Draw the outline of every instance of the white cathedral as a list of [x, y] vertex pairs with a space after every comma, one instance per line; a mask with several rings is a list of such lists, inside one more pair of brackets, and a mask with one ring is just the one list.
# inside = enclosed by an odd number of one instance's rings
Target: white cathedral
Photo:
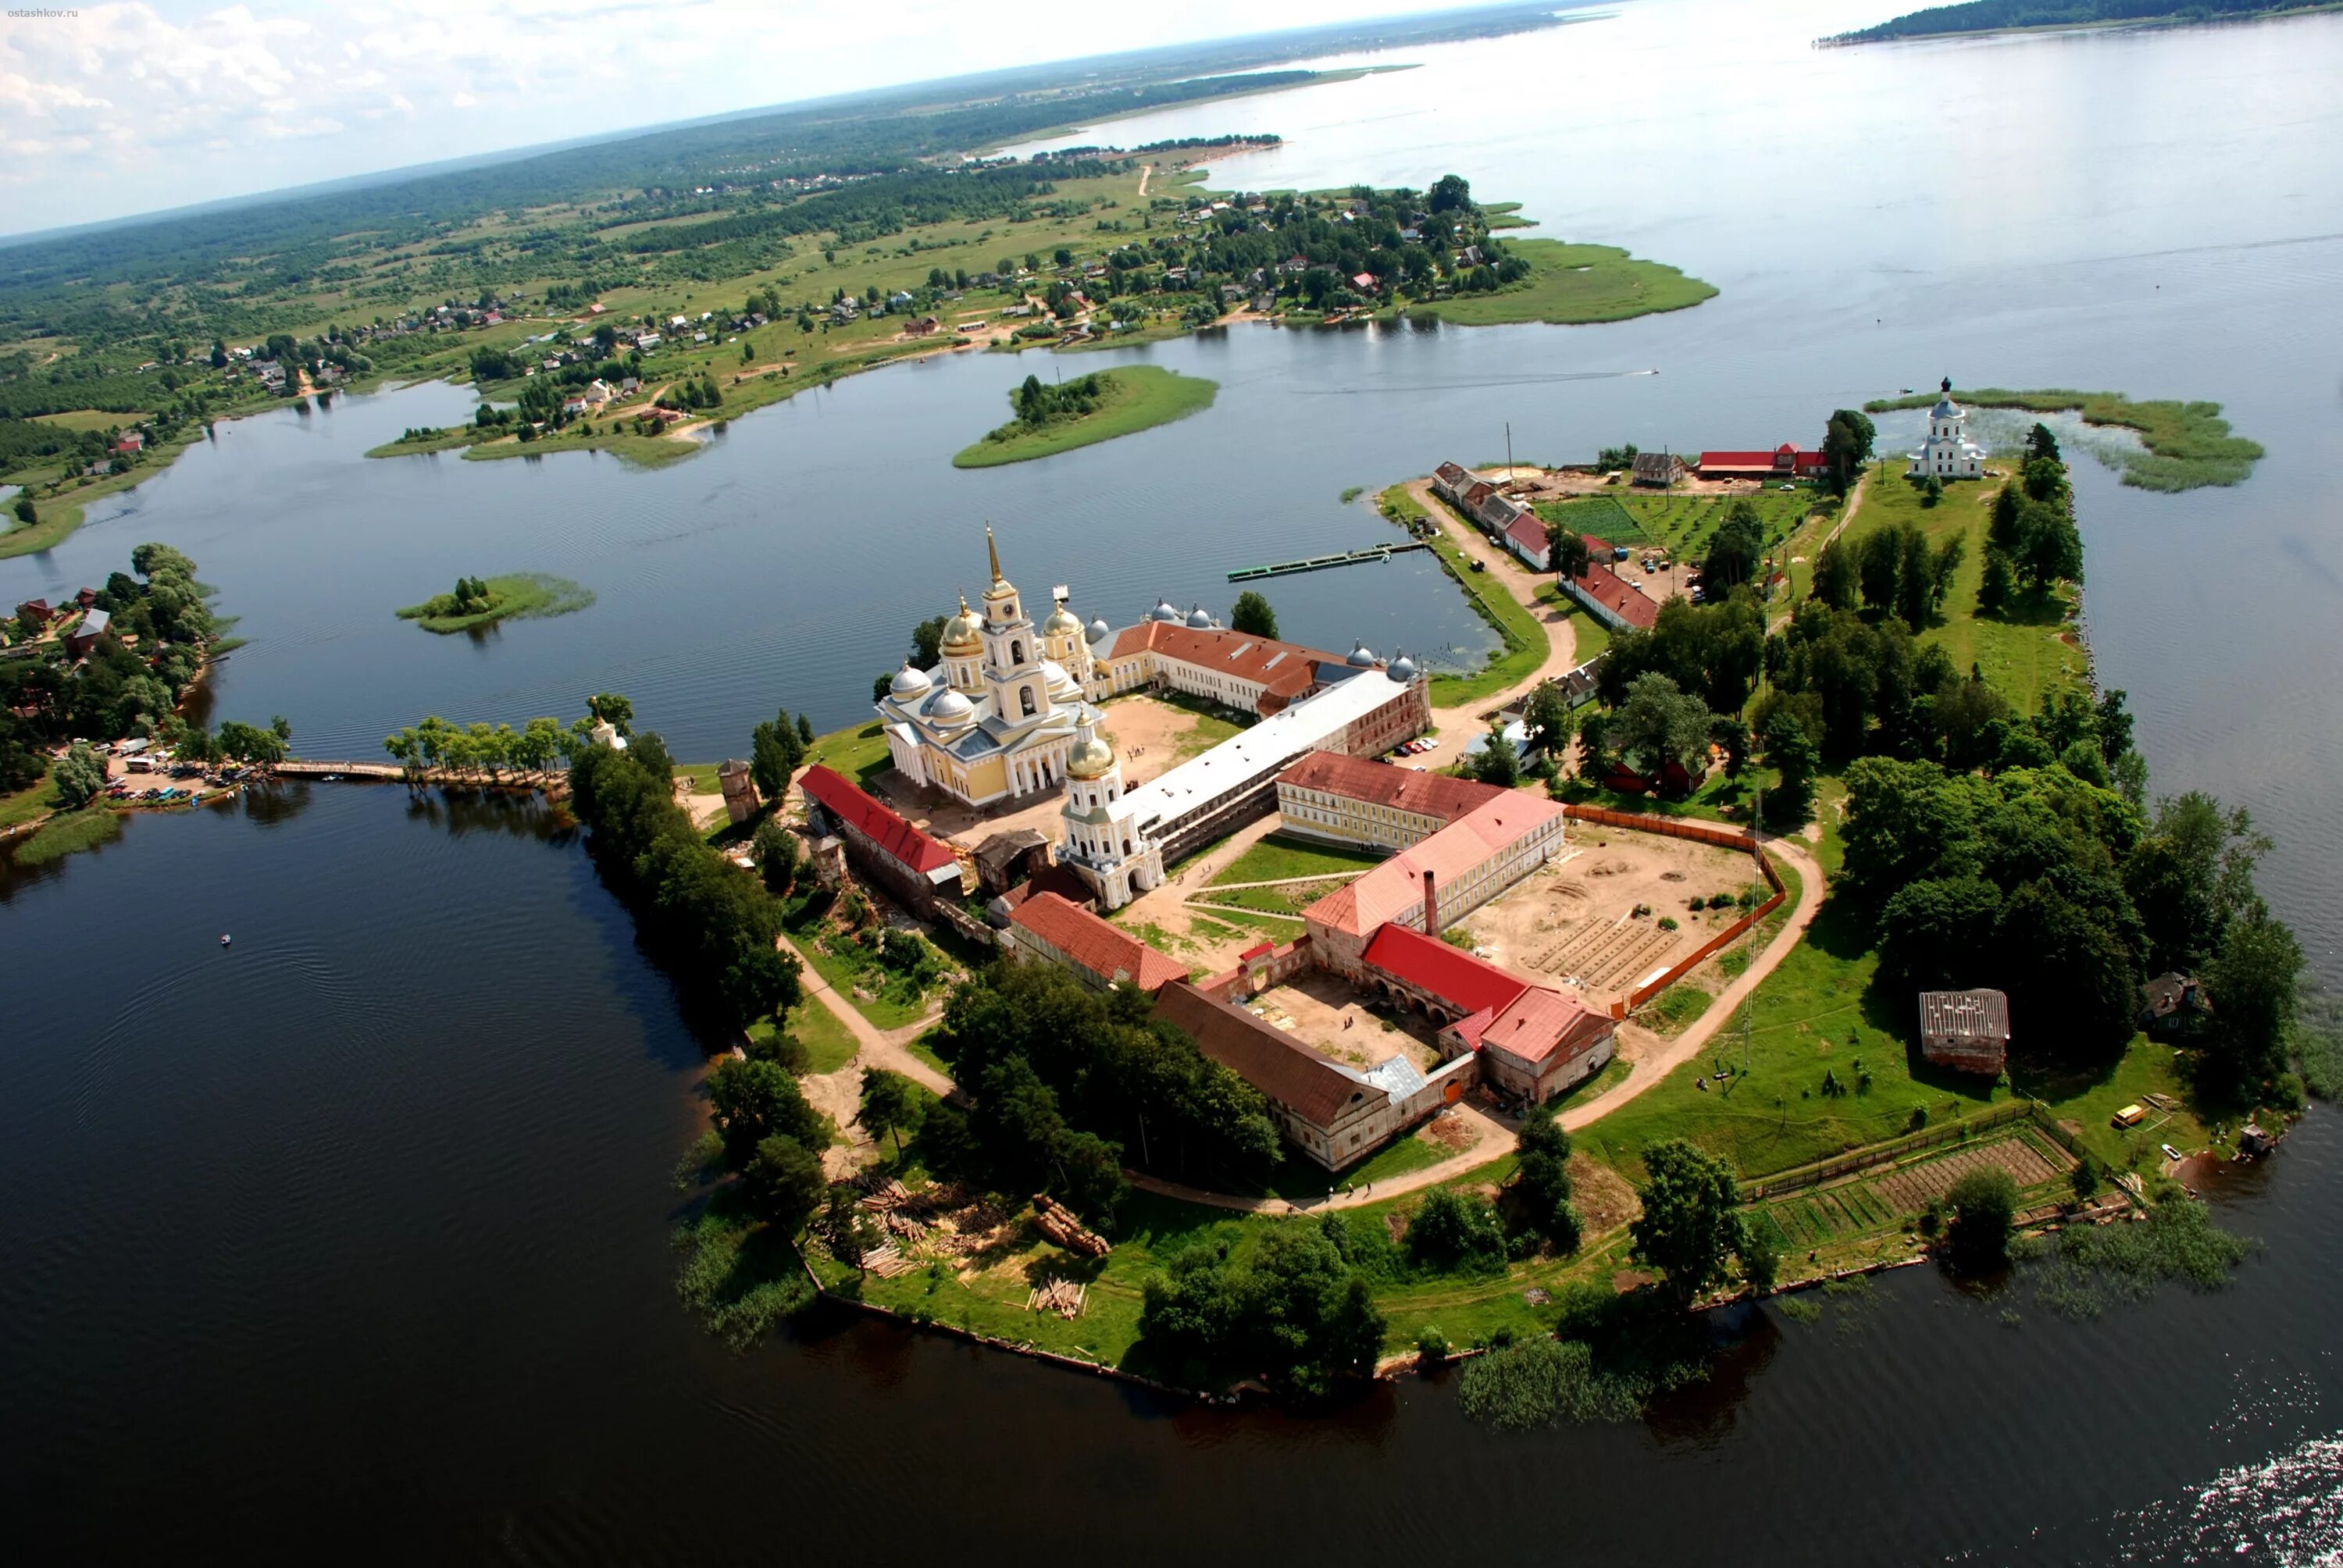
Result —
[[1942, 380], [1940, 397], [1931, 409], [1928, 436], [1921, 450], [1910, 455], [1907, 476], [1915, 479], [1931, 476], [1942, 479], [1983, 477], [1985, 449], [1966, 437], [1966, 411], [1952, 399], [1950, 377]]

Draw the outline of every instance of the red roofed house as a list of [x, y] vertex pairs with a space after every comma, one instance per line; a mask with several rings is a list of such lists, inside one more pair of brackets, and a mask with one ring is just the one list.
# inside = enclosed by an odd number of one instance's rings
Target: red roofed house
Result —
[[1350, 281], [1354, 287], [1364, 292], [1374, 292], [1377, 286], [1375, 278], [1369, 273], [1363, 272], [1353, 276]]
[[1277, 780], [1278, 804], [1283, 829], [1293, 835], [1375, 849], [1403, 849], [1413, 845], [1482, 806], [1509, 793], [1499, 787], [1439, 773], [1421, 772], [1370, 759], [1317, 750], [1288, 769]]
[[1548, 528], [1529, 509], [1522, 509], [1499, 535], [1499, 543], [1534, 571], [1546, 571], [1550, 558]]
[[1598, 560], [1592, 560], [1577, 578], [1559, 579], [1563, 589], [1613, 631], [1648, 630], [1655, 624], [1658, 612], [1657, 601]]
[[1703, 451], [1697, 467], [1702, 478], [1754, 478], [1762, 480], [1824, 477], [1829, 469], [1822, 451], [1802, 451], [1788, 442], [1771, 451]]
[[960, 859], [948, 845], [912, 826], [898, 813], [831, 769], [818, 764], [807, 769], [799, 781], [807, 803], [809, 822], [820, 832], [834, 833], [843, 839], [855, 867], [902, 905], [923, 916], [930, 914], [936, 896], [958, 897], [963, 889]]
[[1393, 922], [1434, 935], [1542, 866], [1564, 846], [1567, 818], [1560, 803], [1518, 791], [1504, 791], [1302, 910], [1317, 963], [1364, 984], [1363, 955], [1371, 938]]
[[1480, 480], [1473, 472], [1453, 461], [1445, 461], [1435, 469], [1431, 487], [1434, 492], [1453, 504], [1462, 506], [1464, 491]]
[[1098, 990], [1109, 990], [1118, 983], [1128, 983], [1152, 994], [1172, 980], [1184, 980], [1191, 970], [1146, 943], [1053, 892], [1041, 892], [1018, 904], [1010, 913], [1008, 951], [1018, 961], [1045, 960], [1071, 970]]
[[1320, 665], [1346, 669], [1344, 657], [1259, 636], [1160, 618], [1165, 606], [1149, 618], [1117, 634], [1111, 648], [1096, 658], [1094, 685], [1101, 681], [1108, 695], [1157, 684], [1205, 699], [1224, 707], [1269, 716], [1311, 694], [1322, 685]]
[[1367, 982], [1398, 1006], [1413, 1008], [1442, 1025], [1435, 1044], [1451, 1061], [1470, 1054], [1478, 1055], [1483, 1077], [1511, 1093], [1539, 1103], [1583, 1081], [1608, 1061], [1615, 1050], [1615, 1023], [1564, 992], [1530, 984], [1466, 951], [1394, 922], [1379, 930], [1363, 956]]

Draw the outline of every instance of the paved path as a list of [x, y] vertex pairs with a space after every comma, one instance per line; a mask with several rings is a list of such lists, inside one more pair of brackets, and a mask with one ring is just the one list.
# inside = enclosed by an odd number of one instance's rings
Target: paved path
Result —
[[1533, 674], [1502, 690], [1452, 708], [1434, 708], [1434, 720], [1443, 726], [1481, 730], [1483, 717], [1524, 697], [1543, 682], [1558, 678], [1576, 667], [1575, 632], [1566, 610], [1535, 597], [1545, 578], [1530, 572], [1519, 560], [1491, 543], [1479, 531], [1464, 525], [1431, 491], [1429, 479], [1409, 482], [1407, 491], [1468, 558], [1483, 562], [1484, 590], [1509, 594], [1545, 628], [1549, 644], [1547, 657]]
[[[1774, 940], [1686, 1031], [1657, 1052], [1634, 1063], [1628, 1077], [1596, 1097], [1564, 1111], [1560, 1120], [1565, 1130], [1578, 1131], [1616, 1110], [1664, 1081], [1674, 1069], [1694, 1059], [1719, 1030], [1729, 1026], [1741, 1001], [1778, 965], [1811, 926], [1825, 888], [1821, 869], [1801, 846], [1774, 839], [1767, 849], [1796, 868], [1802, 881], [1800, 900]], [[1455, 1109], [1483, 1123], [1487, 1131], [1473, 1148], [1433, 1165], [1376, 1182], [1365, 1190], [1300, 1203], [1274, 1198], [1246, 1198], [1189, 1188], [1135, 1172], [1129, 1173], [1134, 1187], [1211, 1207], [1243, 1212], [1295, 1213], [1356, 1207], [1452, 1181], [1513, 1151], [1518, 1124], [1462, 1104]]]
[[849, 997], [840, 995], [816, 970], [806, 953], [786, 936], [778, 939], [779, 948], [796, 957], [803, 966], [802, 983], [807, 992], [821, 1003], [855, 1036], [859, 1049], [855, 1065], [883, 1068], [901, 1073], [940, 1096], [951, 1092], [953, 1081], [910, 1052], [909, 1044], [932, 1027], [941, 1015], [940, 1008], [913, 1023], [890, 1030], [881, 1030], [869, 1020]]

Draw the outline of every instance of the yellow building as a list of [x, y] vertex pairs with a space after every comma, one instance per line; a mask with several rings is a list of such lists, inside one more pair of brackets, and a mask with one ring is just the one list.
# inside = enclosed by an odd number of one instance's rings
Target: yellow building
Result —
[[990, 578], [979, 615], [962, 599], [944, 628], [937, 667], [922, 671], [908, 660], [877, 705], [894, 767], [915, 783], [930, 785], [973, 807], [1000, 803], [1056, 789], [1064, 781], [1077, 725], [1097, 718], [1083, 698], [1091, 666], [1088, 634], [1079, 619], [1060, 603], [1037, 628], [1026, 612], [1021, 593], [1001, 573], [990, 528], [987, 528]]

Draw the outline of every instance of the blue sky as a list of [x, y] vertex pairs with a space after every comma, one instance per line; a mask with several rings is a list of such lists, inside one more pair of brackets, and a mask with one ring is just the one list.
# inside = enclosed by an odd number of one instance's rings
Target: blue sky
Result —
[[1104, 37], [1050, 25], [1050, 12], [949, 0], [896, 0], [885, 5], [799, 0], [364, 0], [339, 5], [189, 4], [153, 0], [0, 14], [0, 234], [35, 230], [466, 155], [966, 72], [1374, 15], [1450, 9], [1465, 0], [1366, 5], [1342, 0], [1289, 0], [1271, 13], [1236, 0], [1064, 12], [1111, 23]]

